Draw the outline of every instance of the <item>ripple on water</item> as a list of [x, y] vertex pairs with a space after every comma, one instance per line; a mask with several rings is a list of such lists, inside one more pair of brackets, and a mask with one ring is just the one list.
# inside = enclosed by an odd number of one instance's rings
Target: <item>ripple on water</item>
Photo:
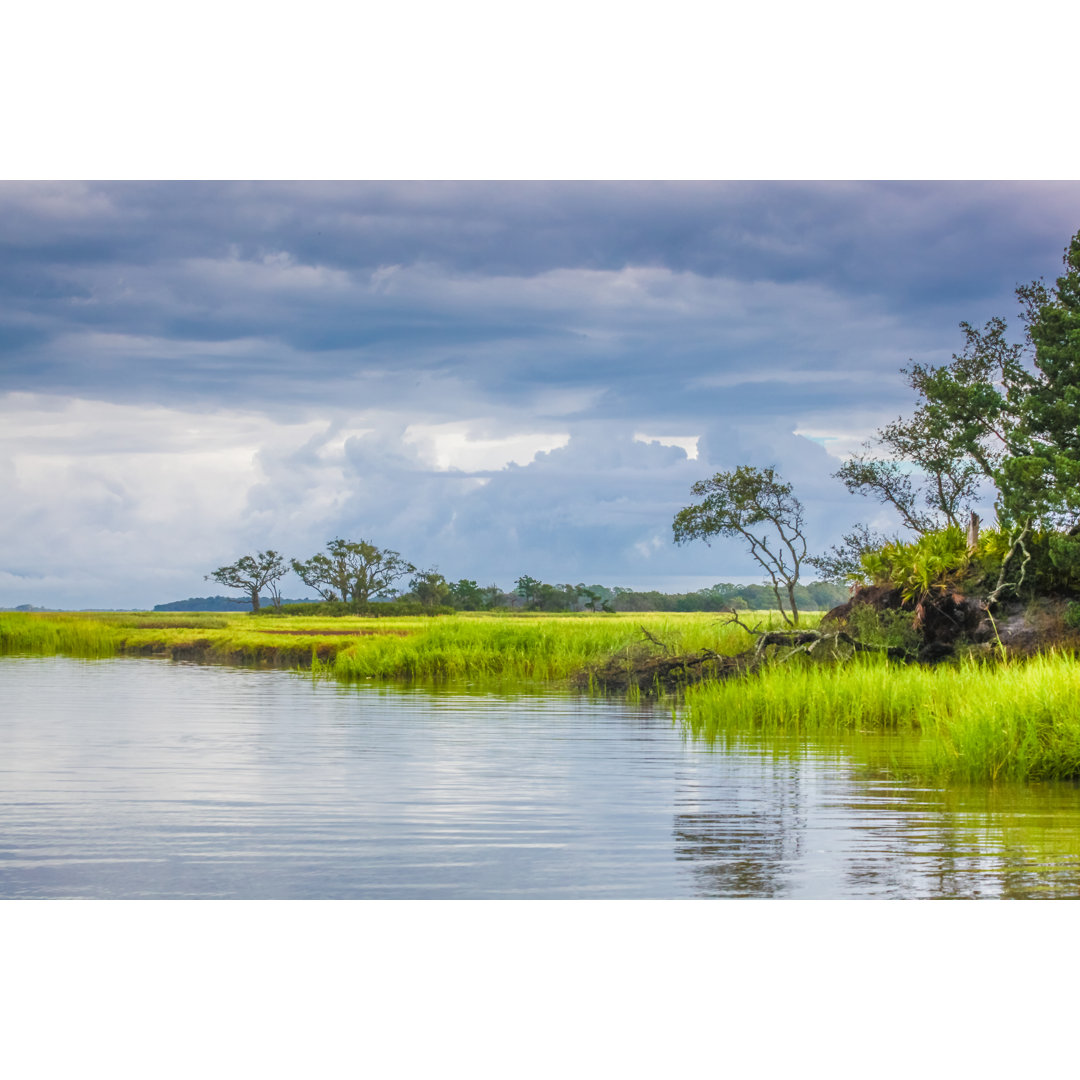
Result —
[[0, 662], [0, 895], [7, 897], [482, 898], [1079, 896], [1080, 886], [1080, 788], [1051, 784], [943, 791], [890, 780], [870, 767], [882, 739], [828, 746], [738, 741], [721, 749], [690, 741], [665, 709], [567, 695], [468, 694], [392, 688], [348, 688], [283, 673], [128, 659], [3, 658]]

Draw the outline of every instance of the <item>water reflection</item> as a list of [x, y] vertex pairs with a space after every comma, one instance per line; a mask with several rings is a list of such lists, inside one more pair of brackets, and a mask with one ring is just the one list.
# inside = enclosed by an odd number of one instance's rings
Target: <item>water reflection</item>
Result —
[[724, 770], [726, 785], [709, 803], [696, 785], [684, 784], [679, 801], [692, 807], [675, 813], [675, 855], [691, 864], [695, 894], [704, 897], [747, 896], [826, 898], [1080, 898], [1080, 786], [1063, 782], [935, 789], [889, 779], [883, 764], [903, 767], [905, 749], [889, 736], [848, 737], [829, 746], [777, 740], [730, 737], [709, 748], [730, 760], [755, 754], [764, 767], [756, 774]]
[[940, 790], [894, 781], [884, 769], [908, 751], [897, 739], [866, 736], [825, 745], [733, 738], [709, 745], [691, 740], [664, 710], [567, 695], [505, 695], [343, 688], [282, 673], [199, 667], [149, 660], [2, 659], [0, 668], [0, 896], [361, 898], [766, 897], [1080, 897], [1080, 787], [1068, 784]]

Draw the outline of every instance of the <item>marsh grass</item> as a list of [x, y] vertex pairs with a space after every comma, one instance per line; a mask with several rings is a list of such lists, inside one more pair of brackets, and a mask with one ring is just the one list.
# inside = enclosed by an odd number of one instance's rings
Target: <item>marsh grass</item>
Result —
[[115, 655], [117, 651], [115, 637], [109, 628], [97, 620], [78, 614], [59, 613], [46, 615], [0, 612], [0, 655], [53, 655], [60, 654], [83, 658], [103, 658]]
[[1072, 778], [1080, 775], [1080, 663], [1071, 655], [1051, 653], [1012, 663], [965, 662], [930, 668], [898, 665], [874, 657], [860, 658], [842, 666], [788, 665], [765, 670], [745, 679], [703, 684], [687, 689], [683, 717], [690, 733], [707, 741], [745, 731], [812, 738], [850, 733], [891, 732], [919, 736], [904, 764], [893, 762], [893, 771], [945, 781], [981, 781]]
[[[0, 653], [54, 653], [90, 657], [124, 654], [158, 655], [223, 662], [309, 668], [314, 674], [347, 682], [375, 680], [565, 683], [612, 656], [654, 647], [646, 642], [642, 626], [676, 654], [708, 649], [727, 656], [741, 651], [752, 643], [745, 631], [713, 613], [629, 614], [517, 614], [465, 613], [436, 619], [421, 617], [251, 617], [246, 615], [82, 614], [3, 613], [0, 617]], [[762, 615], [762, 625], [773, 625], [780, 616]]]

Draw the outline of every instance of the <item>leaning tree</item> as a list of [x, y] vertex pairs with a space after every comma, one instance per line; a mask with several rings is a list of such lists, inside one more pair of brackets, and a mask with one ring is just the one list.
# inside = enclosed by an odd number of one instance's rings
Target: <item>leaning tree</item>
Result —
[[[769, 578], [780, 612], [787, 623], [798, 627], [799, 615], [795, 594], [801, 566], [807, 555], [803, 506], [795, 496], [791, 485], [783, 481], [772, 467], [739, 466], [733, 472], [721, 472], [692, 486], [691, 493], [702, 498], [702, 502], [683, 508], [673, 521], [674, 540], [680, 544], [699, 538], [709, 544], [714, 537], [740, 537], [748, 543], [750, 552]], [[786, 594], [790, 615], [785, 607], [782, 589]]]

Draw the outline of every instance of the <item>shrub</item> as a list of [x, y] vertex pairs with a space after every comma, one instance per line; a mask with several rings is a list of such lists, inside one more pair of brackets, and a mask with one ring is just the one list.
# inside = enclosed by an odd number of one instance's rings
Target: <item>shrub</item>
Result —
[[967, 576], [971, 560], [964, 532], [959, 527], [951, 526], [940, 531], [928, 533], [907, 544], [897, 540], [886, 543], [880, 550], [863, 553], [860, 560], [864, 573], [875, 585], [890, 585], [899, 589], [905, 602], [918, 601], [933, 590], [946, 591], [958, 588]]

